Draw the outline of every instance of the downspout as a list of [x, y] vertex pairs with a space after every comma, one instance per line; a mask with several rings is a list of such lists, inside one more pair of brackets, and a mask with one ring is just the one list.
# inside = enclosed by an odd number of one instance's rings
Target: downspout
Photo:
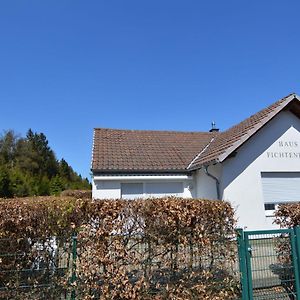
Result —
[[209, 174], [208, 167], [209, 167], [207, 164], [205, 167], [204, 165], [205, 174], [215, 180], [216, 184], [217, 197], [219, 201], [220, 199], [220, 183], [217, 177], [216, 177], [210, 173]]

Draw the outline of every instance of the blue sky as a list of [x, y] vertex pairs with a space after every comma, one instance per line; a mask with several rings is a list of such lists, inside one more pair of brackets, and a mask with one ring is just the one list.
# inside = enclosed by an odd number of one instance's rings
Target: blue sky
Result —
[[82, 176], [89, 176], [93, 127], [140, 129], [160, 129], [194, 131], [206, 131], [210, 129], [211, 120], [215, 120], [220, 130], [227, 128], [291, 92], [300, 92], [300, 29], [299, 20], [300, 2], [270, 0], [234, 1], [120, 0], [94, 0], [84, 1], [72, 0], [40, 1], [2, 0], [0, 4], [0, 95], [1, 107], [0, 130], [13, 129], [24, 136], [29, 127], [35, 131], [45, 133], [58, 158], [65, 158]]

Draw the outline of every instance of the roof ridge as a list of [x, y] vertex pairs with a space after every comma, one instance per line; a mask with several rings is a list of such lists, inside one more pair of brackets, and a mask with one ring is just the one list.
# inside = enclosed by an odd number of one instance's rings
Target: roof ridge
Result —
[[289, 95], [279, 99], [268, 106], [259, 110], [258, 112], [254, 113], [245, 119], [236, 124], [233, 125], [221, 133], [224, 133], [236, 127], [242, 123], [243, 123], [257, 115], [272, 108], [272, 107], [282, 103], [283, 102], [288, 98], [292, 96], [294, 96], [294, 98], [298, 98], [297, 95], [298, 94], [293, 93], [289, 94]]
[[193, 164], [207, 149], [215, 139], [217, 135], [215, 135], [203, 149], [196, 155], [187, 167], [188, 170]]
[[94, 131], [98, 130], [107, 131], [133, 132], [142, 132], [167, 133], [180, 133], [199, 134], [204, 134], [211, 135], [214, 133], [207, 131], [191, 131], [173, 130], [157, 130], [139, 129], [132, 129], [108, 128], [104, 128], [96, 127], [95, 126]]

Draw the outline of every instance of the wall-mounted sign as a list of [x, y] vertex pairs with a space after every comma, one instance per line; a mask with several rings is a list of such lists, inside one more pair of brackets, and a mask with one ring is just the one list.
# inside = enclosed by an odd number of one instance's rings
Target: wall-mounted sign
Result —
[[281, 140], [277, 142], [276, 149], [275, 151], [267, 151], [266, 154], [267, 158], [276, 158], [280, 159], [281, 158], [300, 159], [300, 149], [299, 145], [300, 143], [297, 141], [287, 141]]

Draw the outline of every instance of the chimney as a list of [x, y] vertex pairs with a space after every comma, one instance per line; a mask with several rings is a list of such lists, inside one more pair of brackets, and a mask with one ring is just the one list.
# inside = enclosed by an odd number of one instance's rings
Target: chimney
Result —
[[219, 130], [220, 129], [216, 128], [216, 123], [213, 121], [211, 124], [211, 130], [210, 128], [209, 132], [219, 132]]

